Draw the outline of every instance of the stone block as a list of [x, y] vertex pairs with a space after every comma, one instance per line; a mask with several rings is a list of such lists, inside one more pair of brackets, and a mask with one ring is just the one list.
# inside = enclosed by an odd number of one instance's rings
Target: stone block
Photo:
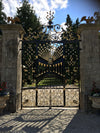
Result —
[[10, 80], [9, 79], [14, 82], [16, 82], [17, 78], [17, 72], [16, 68], [7, 68], [5, 72], [6, 72], [6, 80]]

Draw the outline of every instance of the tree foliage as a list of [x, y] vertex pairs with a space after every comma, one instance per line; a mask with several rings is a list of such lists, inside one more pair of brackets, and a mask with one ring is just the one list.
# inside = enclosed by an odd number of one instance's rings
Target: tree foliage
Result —
[[63, 38], [64, 38], [68, 40], [74, 40], [78, 38], [78, 36], [77, 32], [80, 22], [79, 24], [79, 19], [77, 18], [75, 23], [74, 24], [72, 20], [71, 19], [71, 18], [69, 14], [67, 16], [65, 26], [66, 24], [66, 30], [63, 30], [63, 36], [62, 34]]
[[6, 18], [7, 18], [5, 13], [3, 11], [4, 8], [3, 7], [2, 0], [0, 2], [0, 24], [5, 24], [6, 22]]
[[[34, 11], [32, 6], [29, 4], [28, 0], [23, 0], [22, 2], [22, 6], [18, 8], [17, 7], [17, 11], [16, 18], [17, 16], [20, 20], [20, 22], [15, 22], [21, 24], [23, 27], [26, 33], [24, 36], [23, 48], [22, 55], [23, 69], [23, 84], [24, 86], [25, 82], [29, 84], [32, 84], [34, 76], [34, 73], [32, 72], [35, 67], [36, 63], [35, 65], [36, 51], [36, 45], [34, 40], [36, 40], [36, 38], [35, 38], [40, 30], [41, 25], [39, 20], [35, 14], [35, 11]], [[32, 41], [35, 43], [30, 42]]]
[[66, 42], [64, 46], [66, 47], [64, 47], [65, 53], [65, 72], [66, 70], [65, 75], [66, 80], [67, 78], [67, 83], [72, 84], [73, 84], [78, 81], [79, 81], [80, 77], [79, 76], [79, 53], [80, 55], [79, 51], [79, 47], [78, 36], [77, 29], [78, 31], [79, 24], [80, 24], [78, 19], [77, 18], [75, 23], [73, 23], [69, 15], [67, 15], [66, 22], [66, 28], [67, 26], [66, 30], [64, 30], [62, 37], [64, 39], [68, 40], [68, 42], [64, 41]]
[[23, 49], [22, 54], [23, 68], [24, 66], [23, 73], [23, 84], [24, 86], [25, 82], [29, 84], [32, 84], [36, 78], [35, 76], [38, 70], [36, 69], [37, 67], [37, 62], [36, 57], [38, 56], [39, 50], [43, 49], [44, 45], [39, 46], [39, 43], [40, 45], [41, 41], [43, 41], [47, 40], [48, 36], [47, 34], [42, 32], [43, 28], [39, 20], [35, 14], [35, 11], [34, 11], [32, 6], [29, 4], [28, 0], [23, 0], [22, 2], [22, 6], [18, 8], [17, 7], [17, 11], [16, 18], [17, 16], [20, 20], [20, 23], [18, 22], [16, 23], [23, 24], [22, 25], [26, 33], [26, 35], [24, 35]]
[[39, 28], [41, 24], [40, 24], [39, 20], [35, 14], [35, 11], [34, 11], [32, 6], [29, 4], [28, 0], [23, 0], [22, 5], [21, 7], [17, 8], [17, 16], [20, 20], [20, 25], [21, 23], [27, 34], [29, 28], [30, 28], [34, 31], [35, 31]]

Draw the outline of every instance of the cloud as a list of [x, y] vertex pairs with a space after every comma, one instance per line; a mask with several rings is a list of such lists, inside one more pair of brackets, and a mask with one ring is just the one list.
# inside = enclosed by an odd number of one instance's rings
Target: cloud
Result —
[[35, 9], [36, 15], [41, 19], [39, 20], [43, 23], [46, 23], [46, 12], [50, 10], [50, 6], [49, 5], [48, 0], [31, 0], [31, 6], [32, 4], [34, 11]]
[[35, 9], [37, 16], [38, 14], [38, 18], [39, 16], [42, 23], [47, 23], [46, 16], [48, 11], [50, 11], [50, 10], [54, 12], [55, 14], [57, 8], [58, 9], [62, 9], [67, 7], [68, 1], [69, 0], [31, 0], [32, 5], [33, 3], [34, 11]]
[[67, 6], [68, 0], [51, 0], [51, 8], [54, 9], [60, 8], [60, 9], [68, 7]]
[[3, 1], [4, 11], [7, 15], [8, 16], [14, 16], [16, 14], [17, 8], [18, 7], [20, 6], [20, 0], [3, 0], [2, 3]]
[[[29, 0], [30, 4], [32, 5], [34, 10], [35, 10], [36, 14], [40, 19], [40, 20], [43, 24], [46, 23], [47, 23], [46, 16], [48, 11], [54, 11], [55, 14], [56, 10], [57, 9], [61, 9], [66, 8], [68, 4], [68, 0]], [[21, 6], [21, 3], [19, 3], [23, 0], [3, 0], [4, 10], [8, 17], [9, 16], [13, 16], [15, 15], [17, 10], [16, 8]]]
[[67, 26], [66, 26], [64, 21], [61, 25], [61, 27], [65, 30], [66, 30]]

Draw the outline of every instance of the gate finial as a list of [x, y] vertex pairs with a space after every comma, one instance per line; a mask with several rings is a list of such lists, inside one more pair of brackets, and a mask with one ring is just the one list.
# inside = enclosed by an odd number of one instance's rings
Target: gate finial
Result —
[[47, 11], [47, 16], [46, 17], [48, 21], [49, 26], [50, 26], [54, 23], [52, 21], [54, 18], [54, 12], [49, 11], [48, 13]]

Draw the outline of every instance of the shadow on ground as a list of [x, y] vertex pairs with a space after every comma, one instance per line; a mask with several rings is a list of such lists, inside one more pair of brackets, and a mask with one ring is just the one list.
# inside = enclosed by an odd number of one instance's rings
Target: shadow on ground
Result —
[[4, 132], [15, 133], [99, 133], [100, 131], [100, 115], [90, 114], [85, 114], [80, 112], [80, 111], [73, 109], [72, 110], [70, 109], [62, 110], [64, 109], [35, 109], [33, 110], [23, 110], [17, 113], [6, 115], [0, 117], [0, 133], [6, 133]]

